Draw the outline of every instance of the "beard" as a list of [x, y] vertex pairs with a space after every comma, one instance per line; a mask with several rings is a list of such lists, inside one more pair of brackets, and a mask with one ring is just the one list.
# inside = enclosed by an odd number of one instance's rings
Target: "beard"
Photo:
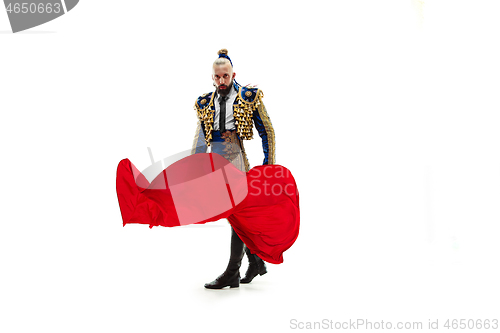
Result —
[[[231, 81], [229, 85], [228, 86], [224, 85], [221, 85], [217, 87], [216, 88], [217, 93], [222, 96], [227, 96], [231, 90], [231, 89], [233, 85], [233, 79], [231, 79]], [[221, 89], [221, 87], [223, 87], [226, 89]]]

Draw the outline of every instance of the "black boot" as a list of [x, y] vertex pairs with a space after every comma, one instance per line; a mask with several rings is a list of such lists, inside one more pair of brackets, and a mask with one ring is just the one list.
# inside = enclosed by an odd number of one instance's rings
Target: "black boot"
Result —
[[240, 275], [239, 270], [243, 256], [244, 252], [244, 244], [236, 233], [232, 227], [231, 244], [231, 248], [230, 259], [227, 267], [224, 273], [222, 274], [213, 281], [205, 284], [205, 288], [212, 289], [221, 289], [225, 287], [229, 286], [230, 288], [239, 287], [240, 279]]
[[263, 275], [267, 273], [265, 262], [255, 254], [251, 254], [250, 250], [246, 247], [245, 246], [245, 251], [248, 257], [249, 262], [249, 266], [244, 278], [240, 280], [240, 283], [245, 284], [250, 283], [253, 279], [255, 277], [258, 275]]

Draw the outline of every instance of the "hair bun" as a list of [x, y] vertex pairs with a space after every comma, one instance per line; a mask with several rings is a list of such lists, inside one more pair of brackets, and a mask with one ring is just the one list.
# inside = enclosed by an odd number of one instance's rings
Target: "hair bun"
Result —
[[226, 49], [221, 49], [218, 51], [218, 55], [219, 55], [223, 54], [228, 55], [228, 50]]

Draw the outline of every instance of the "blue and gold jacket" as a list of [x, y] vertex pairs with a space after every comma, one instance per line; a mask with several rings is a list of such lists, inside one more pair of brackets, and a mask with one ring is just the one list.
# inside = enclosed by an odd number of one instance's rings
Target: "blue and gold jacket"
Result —
[[[260, 89], [252, 87], [243, 87], [233, 81], [234, 86], [238, 93], [233, 105], [233, 114], [235, 121], [237, 135], [240, 140], [251, 140], [253, 137], [253, 126], [254, 124], [262, 140], [262, 144], [264, 155], [264, 159], [263, 164], [275, 164], [275, 136], [271, 121], [268, 115], [265, 107], [262, 101], [263, 93]], [[211, 144], [212, 137], [215, 108], [214, 102], [215, 92], [209, 92], [198, 97], [194, 106], [198, 118], [198, 122], [192, 149], [191, 154], [205, 152], [207, 147]]]

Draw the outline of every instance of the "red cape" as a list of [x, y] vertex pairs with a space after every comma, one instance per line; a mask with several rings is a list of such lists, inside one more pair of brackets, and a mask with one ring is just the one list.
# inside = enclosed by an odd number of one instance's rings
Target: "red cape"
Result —
[[124, 226], [128, 223], [136, 223], [147, 224], [151, 227], [156, 226], [172, 227], [196, 223], [205, 223], [227, 218], [235, 231], [250, 250], [264, 260], [270, 263], [278, 264], [283, 262], [283, 252], [290, 248], [298, 236], [300, 223], [299, 196], [295, 181], [290, 171], [281, 165], [263, 165], [255, 167], [245, 174], [219, 154], [211, 153], [202, 153], [188, 156], [176, 162], [165, 169], [150, 183], [138, 169], [127, 159], [120, 161], [117, 170], [116, 188]]

